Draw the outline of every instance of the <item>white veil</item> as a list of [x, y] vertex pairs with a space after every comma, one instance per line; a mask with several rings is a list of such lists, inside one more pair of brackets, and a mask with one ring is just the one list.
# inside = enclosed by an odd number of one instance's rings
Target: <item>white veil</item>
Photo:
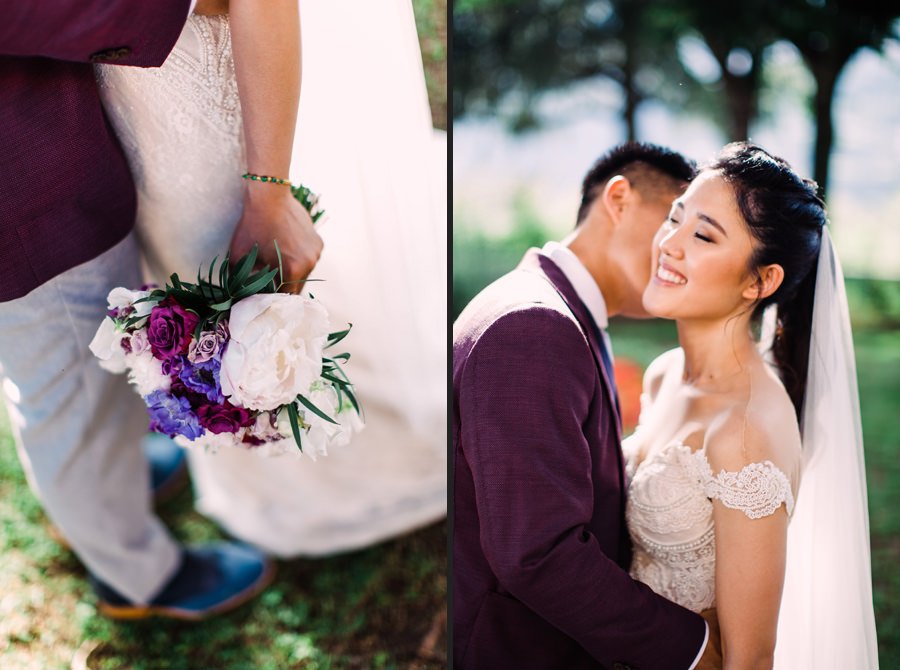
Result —
[[872, 594], [867, 498], [860, 411], [852, 336], [842, 270], [827, 229], [823, 229], [817, 272], [807, 383], [801, 426], [803, 452], [801, 481], [794, 512], [789, 526], [785, 583], [780, 611], [775, 661], [775, 670], [867, 670], [879, 668]]

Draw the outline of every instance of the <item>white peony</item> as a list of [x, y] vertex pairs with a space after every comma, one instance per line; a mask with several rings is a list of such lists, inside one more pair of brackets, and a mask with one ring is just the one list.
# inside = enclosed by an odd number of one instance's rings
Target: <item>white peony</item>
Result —
[[162, 372], [162, 363], [154, 357], [149, 349], [139, 354], [131, 354], [126, 357], [126, 362], [129, 368], [129, 382], [135, 386], [139, 394], [143, 397], [157, 390], [169, 391], [171, 387], [171, 378]]
[[278, 294], [257, 294], [240, 301], [232, 308], [229, 322], [230, 338], [223, 355], [220, 378], [223, 393], [233, 404], [256, 410], [270, 410], [293, 401], [297, 395], [307, 390], [321, 376], [323, 352], [329, 330], [327, 310], [317, 301], [302, 296]]
[[[364, 427], [362, 420], [346, 399], [344, 407], [339, 408], [337, 394], [333, 386], [317, 381], [305, 395], [308, 400], [326, 415], [338, 422], [336, 424], [326, 421], [315, 413], [298, 403], [298, 411], [302, 433], [303, 452], [314, 460], [319, 455], [327, 455], [328, 447], [341, 447], [349, 443], [352, 436]], [[283, 409], [278, 415], [276, 425], [279, 431], [286, 435], [292, 435], [287, 409]]]
[[117, 328], [112, 318], [104, 318], [89, 346], [90, 351], [99, 359], [99, 365], [104, 369], [113, 373], [121, 373], [125, 371], [127, 366], [126, 359], [126, 352], [123, 348], [121, 343], [123, 339], [130, 336]]
[[216, 454], [222, 448], [238, 447], [245, 448], [241, 441], [244, 435], [243, 428], [237, 433], [222, 433], [218, 434], [207, 431], [202, 435], [194, 440], [192, 440], [182, 435], [177, 435], [172, 439], [177, 445], [183, 448], [193, 449], [200, 448], [210, 453]]

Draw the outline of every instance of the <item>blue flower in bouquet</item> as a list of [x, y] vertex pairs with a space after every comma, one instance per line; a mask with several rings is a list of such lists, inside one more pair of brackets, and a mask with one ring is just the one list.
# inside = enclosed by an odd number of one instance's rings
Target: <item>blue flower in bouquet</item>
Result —
[[179, 377], [186, 387], [190, 390], [204, 395], [213, 403], [221, 404], [224, 400], [220, 382], [220, 374], [221, 362], [216, 358], [210, 358], [209, 360], [193, 363], [185, 361]]
[[204, 433], [197, 416], [192, 412], [190, 403], [187, 399], [176, 397], [164, 391], [158, 390], [151, 393], [144, 398], [150, 418], [150, 430], [174, 437], [179, 434], [193, 441]]

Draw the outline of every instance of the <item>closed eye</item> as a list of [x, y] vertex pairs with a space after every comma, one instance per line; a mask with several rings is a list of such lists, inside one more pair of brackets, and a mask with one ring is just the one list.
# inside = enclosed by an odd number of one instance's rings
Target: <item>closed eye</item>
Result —
[[695, 233], [694, 236], [699, 239], [707, 243], [712, 243], [713, 241], [711, 238], [704, 235], [700, 233]]

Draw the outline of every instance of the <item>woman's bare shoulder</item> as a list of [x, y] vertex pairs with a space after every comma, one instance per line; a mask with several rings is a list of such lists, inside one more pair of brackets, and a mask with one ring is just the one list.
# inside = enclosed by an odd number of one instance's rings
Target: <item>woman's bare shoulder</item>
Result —
[[789, 397], [777, 377], [767, 374], [755, 374], [752, 378], [751, 385], [746, 396], [724, 406], [720, 414], [711, 422], [705, 437], [707, 459], [714, 472], [720, 471], [737, 472], [749, 464], [770, 462], [787, 475], [795, 488], [798, 480], [801, 451], [800, 431], [794, 407]]

